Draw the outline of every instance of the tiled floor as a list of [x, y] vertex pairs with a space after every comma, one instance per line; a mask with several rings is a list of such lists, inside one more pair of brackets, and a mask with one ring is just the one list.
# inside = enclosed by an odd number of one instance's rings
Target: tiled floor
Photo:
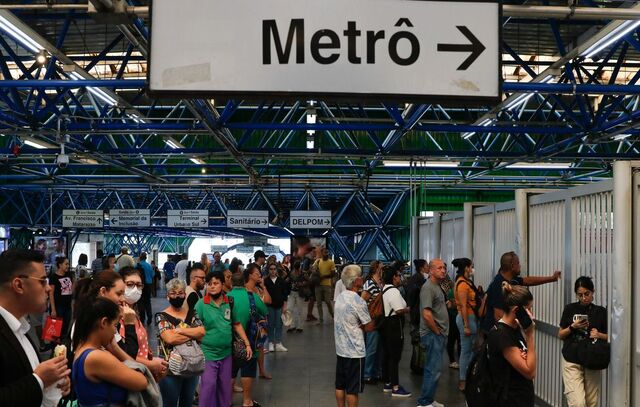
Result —
[[[265, 360], [267, 371], [273, 375], [273, 380], [256, 380], [254, 384], [253, 398], [266, 407], [314, 407], [335, 406], [334, 387], [336, 357], [333, 335], [333, 324], [326, 320], [322, 325], [306, 325], [303, 333], [284, 334], [283, 342], [289, 352], [267, 354]], [[360, 398], [360, 406], [392, 407], [416, 406], [421, 384], [421, 376], [411, 375], [409, 368], [411, 353], [408, 333], [400, 366], [400, 381], [405, 388], [414, 394], [408, 398], [394, 398], [382, 392], [382, 384], [366, 386]], [[449, 369], [445, 364], [435, 399], [447, 406], [465, 406], [464, 398], [457, 388], [458, 370]], [[154, 313], [168, 306], [166, 300], [160, 297], [152, 300]], [[234, 406], [240, 406], [242, 402], [242, 395], [234, 394]], [[156, 341], [154, 332], [149, 334], [154, 350]]]

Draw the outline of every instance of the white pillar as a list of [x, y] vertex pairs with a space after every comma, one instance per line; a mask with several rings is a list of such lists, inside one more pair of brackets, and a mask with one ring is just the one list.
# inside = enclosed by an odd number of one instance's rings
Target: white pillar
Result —
[[464, 256], [470, 259], [474, 259], [473, 252], [473, 227], [474, 223], [473, 218], [473, 203], [464, 203], [464, 241], [463, 239]]
[[608, 310], [611, 316], [610, 336], [611, 350], [611, 362], [608, 370], [609, 376], [608, 401], [607, 405], [619, 407], [630, 406], [631, 346], [631, 332], [632, 328], [631, 319], [633, 314], [631, 293], [632, 281], [632, 181], [631, 163], [627, 161], [615, 161], [613, 165], [614, 194], [613, 219], [613, 246], [614, 254], [611, 287], [612, 309]]
[[[433, 221], [433, 230], [432, 234], [433, 244], [433, 258], [441, 258], [441, 239], [442, 241], [441, 232], [441, 220], [442, 214], [435, 211]], [[429, 261], [432, 259], [427, 259], [425, 260]]]
[[[528, 275], [528, 194], [526, 190], [519, 189], [515, 191], [515, 204], [516, 226], [516, 249], [520, 262], [522, 275]], [[498, 256], [503, 255], [500, 252]]]

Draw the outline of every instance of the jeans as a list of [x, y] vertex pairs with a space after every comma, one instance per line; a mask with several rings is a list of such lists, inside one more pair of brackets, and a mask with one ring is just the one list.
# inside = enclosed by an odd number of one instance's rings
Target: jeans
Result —
[[364, 378], [367, 379], [382, 377], [381, 367], [380, 369], [381, 352], [380, 333], [376, 330], [370, 332], [366, 332], [365, 335], [366, 352]]
[[158, 382], [163, 400], [163, 407], [191, 407], [195, 396], [196, 387], [200, 376], [167, 376]]
[[282, 308], [275, 308], [268, 306], [268, 331], [269, 341], [274, 344], [282, 342], [282, 330], [283, 324], [281, 316], [282, 314]]
[[418, 400], [418, 405], [428, 405], [433, 403], [438, 382], [441, 374], [442, 366], [442, 360], [445, 344], [447, 337], [443, 335], [437, 335], [430, 331], [425, 335], [421, 336], [421, 344], [425, 350], [426, 358], [424, 368], [423, 378], [420, 398]]
[[292, 291], [289, 296], [287, 304], [287, 309], [290, 310], [292, 317], [292, 324], [290, 328], [302, 329], [302, 313], [301, 306], [304, 301], [300, 295], [298, 291]]
[[465, 336], [464, 331], [464, 323], [461, 315], [459, 313], [456, 319], [456, 324], [460, 333], [461, 354], [459, 360], [459, 381], [465, 381], [467, 370], [473, 356], [473, 345], [477, 336], [478, 328], [476, 319], [474, 314], [470, 314], [468, 317], [469, 328], [471, 332], [471, 336]]

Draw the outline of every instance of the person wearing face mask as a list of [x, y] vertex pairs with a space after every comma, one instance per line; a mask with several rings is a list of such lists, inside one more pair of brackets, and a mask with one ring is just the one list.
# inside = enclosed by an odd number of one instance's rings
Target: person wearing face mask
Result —
[[[136, 314], [135, 322], [133, 325], [135, 329], [136, 340], [138, 344], [138, 351], [134, 358], [137, 361], [147, 366], [157, 381], [166, 376], [168, 363], [161, 358], [154, 357], [148, 342], [148, 333], [140, 319]], [[129, 307], [136, 307], [142, 296], [143, 285], [140, 270], [129, 267], [123, 267], [119, 273], [122, 277], [125, 284], [124, 300]], [[119, 332], [122, 337], [126, 335], [126, 324], [123, 316], [120, 322]]]
[[223, 292], [224, 275], [220, 272], [209, 272], [206, 278], [206, 295], [196, 303], [195, 310], [201, 318], [206, 331], [205, 335], [202, 341], [202, 348], [205, 358], [205, 370], [201, 378], [199, 405], [204, 407], [213, 406], [231, 406], [232, 388], [232, 329], [244, 341], [247, 351], [247, 360], [251, 360], [253, 356], [250, 344], [240, 320], [233, 320], [232, 311], [234, 301]]
[[105, 349], [112, 343], [120, 315], [120, 309], [115, 303], [105, 298], [99, 298], [87, 303], [78, 311], [73, 341], [75, 352], [75, 357], [72, 370], [72, 381], [79, 405], [84, 406], [113, 405], [125, 405], [129, 391], [143, 391], [147, 386], [148, 382], [143, 374], [128, 367]]
[[454, 290], [458, 314], [455, 322], [458, 327], [460, 338], [461, 349], [459, 369], [459, 382], [458, 386], [459, 390], [464, 391], [465, 387], [465, 379], [469, 364], [473, 356], [473, 344], [476, 338], [478, 330], [478, 322], [482, 315], [480, 315], [481, 301], [478, 291], [474, 284], [472, 279], [473, 271], [473, 262], [467, 258], [459, 258], [453, 260], [452, 264], [456, 267], [456, 276]]
[[[199, 346], [197, 342], [200, 342], [205, 335], [205, 330], [201, 321], [197, 315], [183, 306], [186, 296], [185, 291], [186, 285], [182, 279], [174, 278], [167, 283], [166, 287], [168, 300], [170, 304], [165, 310], [156, 314], [155, 319], [158, 332], [158, 340], [161, 353], [167, 361], [174, 347], [192, 341], [193, 346]], [[173, 374], [170, 370], [168, 376], [163, 380], [159, 382], [164, 407], [190, 407], [193, 402], [198, 381], [198, 376], [184, 376]]]

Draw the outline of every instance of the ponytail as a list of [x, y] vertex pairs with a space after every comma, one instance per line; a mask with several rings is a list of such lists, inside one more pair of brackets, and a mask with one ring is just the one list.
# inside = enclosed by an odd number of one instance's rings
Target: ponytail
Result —
[[529, 304], [534, 299], [531, 293], [525, 286], [517, 285], [512, 285], [505, 280], [502, 284], [502, 293], [504, 300], [504, 306], [503, 310], [506, 312], [510, 311], [511, 307], [516, 306], [525, 306]]

